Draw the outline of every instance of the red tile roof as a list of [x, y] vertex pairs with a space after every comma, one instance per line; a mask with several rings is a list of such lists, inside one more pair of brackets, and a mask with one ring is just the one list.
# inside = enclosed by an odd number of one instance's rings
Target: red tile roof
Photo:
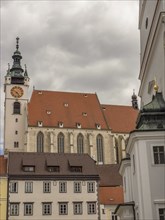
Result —
[[123, 187], [119, 186], [115, 187], [99, 187], [99, 200], [100, 204], [109, 205], [116, 205], [124, 202], [123, 189]]
[[34, 90], [32, 94], [30, 102], [28, 106], [28, 122], [29, 126], [37, 126], [37, 121], [43, 121], [43, 126], [54, 127], [58, 127], [58, 123], [62, 121], [64, 128], [76, 128], [76, 123], [80, 123], [82, 128], [96, 129], [96, 124], [100, 124], [102, 129], [108, 129], [102, 110], [100, 103], [96, 94], [74, 93], [67, 92], [47, 91], [42, 91]]
[[128, 133], [135, 129], [136, 125], [136, 122], [139, 111], [135, 109], [131, 106], [126, 106], [108, 105], [102, 105], [103, 110], [105, 115], [105, 117], [109, 126], [112, 130], [112, 132], [117, 133]]
[[1, 155], [0, 158], [0, 176], [6, 175], [7, 173], [7, 158], [5, 158], [5, 157]]
[[138, 110], [133, 109], [132, 106], [103, 105], [101, 105], [96, 94], [86, 93], [59, 92], [58, 91], [33, 90], [32, 96], [28, 106], [28, 122], [29, 126], [37, 126], [38, 121], [42, 121], [44, 127], [59, 127], [59, 123], [62, 122], [64, 128], [77, 128], [77, 123], [81, 124], [81, 128], [90, 129], [96, 129], [96, 124], [101, 125], [101, 129], [108, 129], [108, 127], [112, 129], [112, 132], [121, 133], [128, 133], [136, 128], [135, 127], [138, 111]]

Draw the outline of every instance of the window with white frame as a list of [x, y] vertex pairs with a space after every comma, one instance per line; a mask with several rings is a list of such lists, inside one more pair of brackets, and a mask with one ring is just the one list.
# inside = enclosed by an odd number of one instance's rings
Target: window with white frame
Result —
[[59, 192], [62, 193], [66, 193], [67, 191], [67, 182], [59, 182]]
[[88, 182], [87, 185], [87, 189], [88, 193], [94, 193], [95, 191], [95, 182]]
[[74, 182], [74, 193], [81, 193], [81, 182]]
[[32, 193], [33, 191], [33, 182], [25, 182], [25, 193]]
[[26, 216], [33, 215], [33, 203], [24, 203], [24, 215]]
[[50, 193], [51, 191], [51, 182], [43, 182], [43, 192], [46, 193]]
[[19, 203], [10, 203], [10, 215], [13, 216], [18, 216], [19, 214]]
[[11, 182], [10, 185], [10, 192], [13, 193], [17, 193], [18, 191], [18, 182]]
[[42, 214], [45, 215], [51, 215], [52, 213], [52, 203], [50, 202], [46, 202], [42, 203]]
[[165, 147], [163, 146], [153, 146], [153, 150], [154, 164], [165, 164]]
[[165, 208], [159, 208], [159, 220], [165, 220]]
[[21, 110], [21, 106], [19, 102], [14, 102], [13, 107], [13, 114], [20, 114]]
[[82, 202], [74, 202], [73, 205], [74, 215], [82, 215], [83, 212], [82, 207]]
[[96, 202], [88, 202], [87, 205], [88, 214], [96, 214]]
[[68, 213], [68, 203], [66, 202], [59, 202], [59, 215], [67, 215]]

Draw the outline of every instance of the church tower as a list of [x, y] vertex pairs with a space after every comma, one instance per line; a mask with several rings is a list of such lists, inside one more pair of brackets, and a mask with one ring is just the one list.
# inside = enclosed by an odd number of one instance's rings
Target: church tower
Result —
[[141, 98], [141, 102], [142, 106], [148, 103], [152, 100], [152, 96], [154, 95], [154, 91], [153, 87], [156, 81], [159, 86], [159, 92], [163, 92], [162, 93], [165, 100], [165, 0], [156, 0], [152, 1], [148, 0], [139, 0], [140, 3], [139, 8], [139, 18], [140, 40], [140, 71], [139, 78], [141, 82], [139, 91], [139, 95]]
[[17, 36], [16, 41], [16, 50], [12, 56], [13, 62], [12, 68], [11, 69], [9, 63], [7, 73], [5, 77], [4, 90], [5, 94], [4, 117], [4, 140], [5, 154], [9, 151], [24, 151], [25, 147], [25, 139], [27, 128], [27, 113], [28, 95], [29, 79], [27, 71], [26, 64], [24, 70], [22, 69], [21, 62], [22, 57], [20, 52], [19, 49], [19, 39]]

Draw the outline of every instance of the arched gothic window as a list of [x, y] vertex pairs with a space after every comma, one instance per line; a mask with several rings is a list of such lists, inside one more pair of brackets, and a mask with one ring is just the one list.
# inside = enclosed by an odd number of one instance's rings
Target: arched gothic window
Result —
[[84, 153], [84, 139], [82, 134], [79, 134], [77, 137], [77, 153], [82, 154]]
[[40, 131], [37, 135], [37, 152], [44, 152], [44, 134]]
[[103, 157], [103, 139], [102, 135], [98, 134], [100, 135], [97, 135], [96, 139], [97, 153], [97, 162], [99, 163], [103, 163], [104, 162]]
[[64, 137], [63, 133], [59, 133], [58, 138], [58, 153], [64, 153]]
[[18, 102], [14, 102], [13, 109], [13, 114], [20, 114], [20, 103]]

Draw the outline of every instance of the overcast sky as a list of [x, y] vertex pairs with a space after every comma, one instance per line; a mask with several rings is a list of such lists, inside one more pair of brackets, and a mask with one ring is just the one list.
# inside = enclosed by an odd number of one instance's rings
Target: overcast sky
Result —
[[[99, 99], [102, 104], [110, 104], [131, 105], [131, 96], [134, 88], [138, 94], [139, 82], [138, 78], [139, 70], [139, 42], [138, 19], [138, 0], [130, 0], [88, 1], [79, 0], [71, 1], [58, 1], [52, 0], [48, 1], [36, 1], [11, 0], [9, 1], [1, 1], [1, 36], [0, 40], [1, 46], [1, 110], [3, 107], [4, 98], [2, 89], [8, 63], [12, 64], [12, 55], [15, 50], [15, 37], [20, 36], [20, 50], [23, 56], [22, 67], [27, 64], [28, 71], [31, 81], [30, 92], [35, 85], [35, 89], [41, 89], [63, 91], [88, 92], [97, 93]], [[1, 111], [1, 125], [3, 120], [3, 114]]]

